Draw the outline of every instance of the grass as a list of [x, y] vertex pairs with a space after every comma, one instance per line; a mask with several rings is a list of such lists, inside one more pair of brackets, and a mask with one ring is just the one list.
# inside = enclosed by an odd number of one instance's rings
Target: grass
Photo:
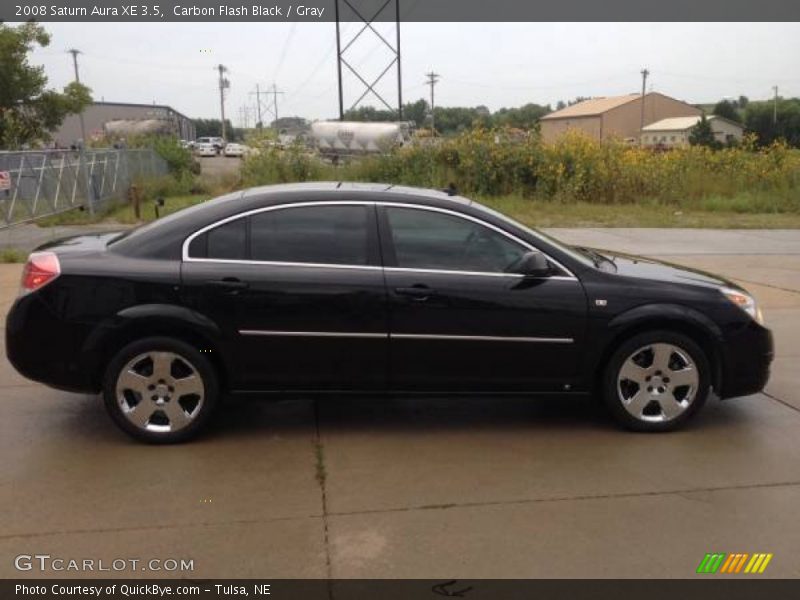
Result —
[[[584, 202], [564, 203], [531, 199], [513, 195], [475, 198], [479, 201], [527, 225], [544, 228], [549, 227], [621, 227], [751, 229], [800, 229], [800, 213], [784, 212], [753, 212], [753, 200], [746, 194], [732, 198], [720, 198], [710, 197], [685, 208], [646, 201], [636, 204], [607, 205]], [[38, 220], [37, 224], [42, 227], [61, 225], [84, 225], [102, 223], [130, 225], [155, 220], [155, 203], [149, 200], [141, 205], [141, 219], [137, 220], [130, 204], [117, 205], [91, 215], [86, 211], [76, 210]], [[164, 216], [209, 199], [209, 194], [166, 196], [164, 206], [159, 208], [160, 215]], [[770, 204], [761, 197], [758, 204], [766, 208]]]
[[527, 225], [541, 228], [554, 227], [632, 227], [675, 228], [756, 229], [800, 229], [800, 213], [754, 213], [731, 210], [724, 204], [711, 206], [712, 210], [694, 209], [685, 209], [652, 203], [644, 203], [629, 205], [605, 205], [581, 202], [565, 204], [532, 200], [516, 196], [480, 198], [479, 201]]
[[[37, 220], [37, 224], [43, 227], [69, 225], [83, 225], [103, 223], [134, 224], [151, 221], [156, 218], [155, 211], [156, 204], [151, 201], [141, 203], [140, 210], [141, 218], [137, 219], [132, 205], [127, 203], [115, 205], [92, 215], [87, 210], [75, 210]], [[209, 199], [210, 195], [188, 195], [170, 196], [165, 198], [164, 206], [158, 208], [161, 217]]]
[[7, 248], [0, 251], [0, 264], [24, 263], [27, 258], [27, 253], [25, 253], [20, 250], [13, 248]]

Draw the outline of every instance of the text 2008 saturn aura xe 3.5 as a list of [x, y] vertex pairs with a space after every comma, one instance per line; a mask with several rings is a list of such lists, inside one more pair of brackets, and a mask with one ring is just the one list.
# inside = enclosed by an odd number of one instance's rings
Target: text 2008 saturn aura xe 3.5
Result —
[[21, 293], [8, 314], [6, 332], [7, 355], [22, 375], [60, 389], [102, 394], [113, 421], [132, 436], [155, 443], [185, 440], [205, 426], [220, 398], [229, 393], [257, 392], [452, 393], [597, 393], [620, 423], [634, 430], [661, 431], [679, 427], [700, 409], [712, 389], [721, 398], [750, 394], [765, 387], [773, 354], [772, 337], [753, 298], [743, 289], [719, 277], [639, 257], [568, 246], [466, 199], [443, 192], [373, 184], [315, 183], [253, 189], [218, 198], [125, 233], [75, 237], [45, 245], [32, 254], [24, 270]]

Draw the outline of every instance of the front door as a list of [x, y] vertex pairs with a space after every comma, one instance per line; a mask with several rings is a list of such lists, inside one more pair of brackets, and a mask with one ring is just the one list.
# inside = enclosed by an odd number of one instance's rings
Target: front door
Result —
[[379, 207], [389, 306], [390, 356], [390, 386], [395, 389], [442, 391], [562, 391], [570, 389], [578, 379], [585, 330], [586, 298], [580, 281], [565, 271], [555, 271], [551, 277], [529, 278], [507, 271], [532, 247], [488, 224], [454, 212], [428, 207], [393, 206], [389, 204]]
[[233, 219], [197, 236], [190, 244], [190, 258], [183, 263], [182, 276], [187, 304], [214, 321], [222, 330], [226, 352], [230, 356], [234, 371], [233, 387], [240, 389], [301, 390], [377, 389], [386, 385], [387, 313], [383, 276], [380, 264], [373, 204], [336, 202], [273, 207]]

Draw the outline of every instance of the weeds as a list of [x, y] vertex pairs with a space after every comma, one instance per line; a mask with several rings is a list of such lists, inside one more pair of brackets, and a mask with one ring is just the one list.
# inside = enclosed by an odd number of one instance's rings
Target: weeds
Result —
[[284, 152], [273, 150], [245, 159], [241, 179], [246, 186], [297, 181], [322, 180], [374, 181], [439, 188], [454, 182], [461, 193], [474, 196], [513, 196], [562, 204], [587, 203], [605, 205], [626, 205], [646, 203], [683, 209], [748, 213], [800, 213], [800, 153], [779, 142], [758, 150], [749, 138], [741, 146], [715, 151], [701, 146], [691, 146], [664, 152], [613, 142], [598, 142], [578, 132], [570, 132], [555, 143], [545, 144], [535, 134], [521, 141], [509, 139], [501, 130], [475, 129], [437, 144], [410, 145], [383, 156], [367, 157], [336, 168], [297, 148]]

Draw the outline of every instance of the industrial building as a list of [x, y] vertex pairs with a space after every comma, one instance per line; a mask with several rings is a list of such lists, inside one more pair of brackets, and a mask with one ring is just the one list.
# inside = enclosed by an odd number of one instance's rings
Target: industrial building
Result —
[[[668, 148], [688, 145], [691, 131], [702, 118], [698, 116], [691, 117], [681, 117], [664, 119], [643, 127], [641, 139], [642, 145], [652, 147], [661, 147]], [[744, 134], [744, 129], [743, 125], [722, 117], [711, 115], [707, 119], [712, 129], [715, 139], [722, 144], [728, 144], [741, 141]]]
[[[91, 140], [105, 137], [107, 123], [129, 123], [131, 130], [146, 132], [169, 133], [186, 140], [194, 140], [196, 135], [194, 123], [189, 118], [170, 107], [163, 105], [107, 102], [94, 102], [85, 109], [83, 113], [86, 135]], [[81, 128], [79, 114], [73, 114], [67, 116], [59, 128], [51, 135], [55, 144], [62, 147], [68, 147], [81, 139]], [[138, 123], [144, 126], [139, 128], [132, 127]]]
[[617, 139], [632, 142], [639, 142], [642, 124], [642, 107], [644, 103], [644, 126], [667, 118], [680, 117], [700, 117], [702, 113], [701, 109], [684, 102], [656, 92], [651, 92], [644, 95], [638, 94], [610, 97], [598, 97], [583, 101], [546, 115], [540, 119], [541, 134], [544, 141], [554, 141], [569, 130], [579, 130], [598, 140]]

